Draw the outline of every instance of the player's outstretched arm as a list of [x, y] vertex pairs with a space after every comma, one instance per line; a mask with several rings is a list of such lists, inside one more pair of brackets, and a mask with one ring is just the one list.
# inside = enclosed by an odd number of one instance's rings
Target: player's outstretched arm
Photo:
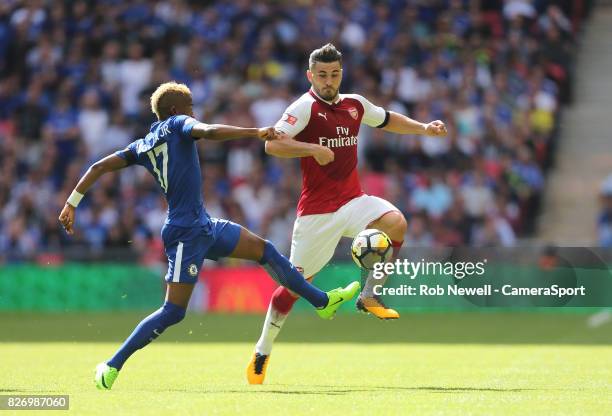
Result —
[[334, 160], [334, 152], [327, 147], [312, 143], [297, 141], [283, 133], [279, 133], [279, 138], [278, 140], [266, 142], [265, 147], [266, 154], [282, 158], [290, 158], [313, 157], [319, 165], [326, 165]]
[[193, 138], [200, 139], [204, 139], [218, 141], [239, 139], [248, 138], [257, 138], [265, 141], [277, 139], [277, 134], [273, 127], [255, 128], [245, 128], [219, 124], [212, 124], [198, 123], [192, 127], [191, 134]]
[[441, 120], [436, 120], [429, 123], [422, 123], [412, 119], [404, 115], [391, 111], [389, 114], [389, 121], [382, 129], [386, 131], [399, 134], [412, 134], [432, 136], [447, 136], [447, 130], [445, 125]]
[[84, 195], [91, 187], [103, 174], [121, 169], [127, 167], [129, 163], [124, 159], [114, 154], [106, 157], [94, 163], [81, 178], [65, 204], [59, 216], [59, 220], [68, 234], [73, 234], [73, 230], [75, 214], [75, 209]]

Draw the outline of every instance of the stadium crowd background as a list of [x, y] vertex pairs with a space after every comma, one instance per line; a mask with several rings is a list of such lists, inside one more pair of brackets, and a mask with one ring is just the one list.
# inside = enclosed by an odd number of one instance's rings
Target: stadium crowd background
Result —
[[[185, 83], [193, 90], [195, 116], [206, 122], [251, 126], [274, 125], [290, 102], [309, 88], [304, 72], [310, 51], [331, 40], [344, 54], [344, 79], [341, 91], [362, 94], [377, 104], [423, 121], [443, 119], [449, 127], [449, 139], [393, 135], [363, 126], [360, 136], [361, 178], [365, 192], [384, 197], [400, 208], [410, 221], [406, 245], [514, 245], [518, 237], [530, 235], [554, 150], [560, 109], [571, 100], [572, 61], [581, 24], [588, 8], [588, 1], [393, 1], [322, 0], [283, 2], [153, 0], [143, 1], [85, 1], [3, 0], [0, 5], [0, 256], [7, 262], [75, 248], [100, 254], [109, 248], [147, 256], [161, 256], [160, 232], [167, 206], [152, 177], [139, 167], [103, 177], [78, 208], [76, 236], [66, 238], [56, 217], [79, 177], [88, 164], [146, 134], [153, 119], [148, 98], [158, 84], [172, 79]], [[261, 142], [200, 143], [206, 208], [212, 216], [230, 218], [271, 239], [287, 254], [301, 181], [298, 161], [265, 157]]]

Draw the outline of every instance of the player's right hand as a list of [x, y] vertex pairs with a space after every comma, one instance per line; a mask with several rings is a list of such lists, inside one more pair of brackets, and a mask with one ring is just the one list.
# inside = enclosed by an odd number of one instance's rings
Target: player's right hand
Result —
[[278, 133], [274, 127], [266, 127], [262, 128], [258, 128], [258, 137], [259, 139], [264, 141], [277, 140], [279, 137]]
[[425, 130], [427, 135], [432, 136], [446, 136], [447, 134], [447, 129], [445, 125], [442, 121], [438, 120], [435, 120], [425, 125]]
[[313, 155], [313, 156], [319, 165], [324, 166], [334, 161], [335, 156], [333, 151], [329, 148], [324, 146], [319, 145]]
[[60, 214], [59, 219], [60, 222], [66, 230], [67, 234], [72, 235], [74, 231], [73, 230], [74, 221], [75, 215], [75, 209], [71, 204], [66, 203]]

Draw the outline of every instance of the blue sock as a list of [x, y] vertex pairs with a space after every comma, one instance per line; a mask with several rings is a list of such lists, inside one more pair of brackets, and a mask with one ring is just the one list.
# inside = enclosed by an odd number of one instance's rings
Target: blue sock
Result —
[[274, 280], [303, 297], [316, 308], [320, 308], [326, 306], [328, 302], [328, 297], [326, 293], [311, 285], [297, 269], [291, 264], [287, 258], [280, 254], [270, 242], [266, 240], [263, 257], [260, 262]]
[[111, 359], [106, 363], [120, 371], [126, 360], [137, 350], [142, 348], [158, 337], [166, 328], [179, 322], [184, 318], [186, 309], [166, 301], [161, 308], [157, 310], [148, 316], [139, 323], [132, 333]]

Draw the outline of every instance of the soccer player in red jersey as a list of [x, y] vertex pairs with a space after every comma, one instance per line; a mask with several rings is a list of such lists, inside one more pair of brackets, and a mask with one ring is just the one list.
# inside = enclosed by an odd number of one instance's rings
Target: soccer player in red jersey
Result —
[[[395, 257], [401, 247], [408, 225], [402, 213], [392, 203], [377, 197], [364, 194], [360, 185], [357, 169], [357, 148], [359, 127], [362, 123], [394, 133], [439, 136], [447, 135], [444, 123], [438, 120], [427, 123], [421, 123], [401, 114], [385, 110], [357, 94], [339, 94], [342, 77], [342, 55], [331, 43], [311, 52], [307, 76], [312, 88], [289, 106], [275, 127], [284, 136], [281, 140], [266, 142], [266, 153], [281, 158], [301, 158], [302, 190], [297, 209], [297, 218], [294, 225], [290, 261], [310, 280], [329, 262], [342, 236], [353, 238], [365, 228], [375, 228], [383, 231], [391, 238]], [[250, 384], [263, 384], [273, 343], [297, 298], [295, 294], [280, 286], [273, 294], [261, 335], [247, 370], [247, 378]], [[384, 284], [385, 279], [375, 280], [370, 274], [357, 302], [357, 308], [383, 319], [397, 319], [400, 315], [394, 310], [386, 307], [373, 292], [374, 285]]]

